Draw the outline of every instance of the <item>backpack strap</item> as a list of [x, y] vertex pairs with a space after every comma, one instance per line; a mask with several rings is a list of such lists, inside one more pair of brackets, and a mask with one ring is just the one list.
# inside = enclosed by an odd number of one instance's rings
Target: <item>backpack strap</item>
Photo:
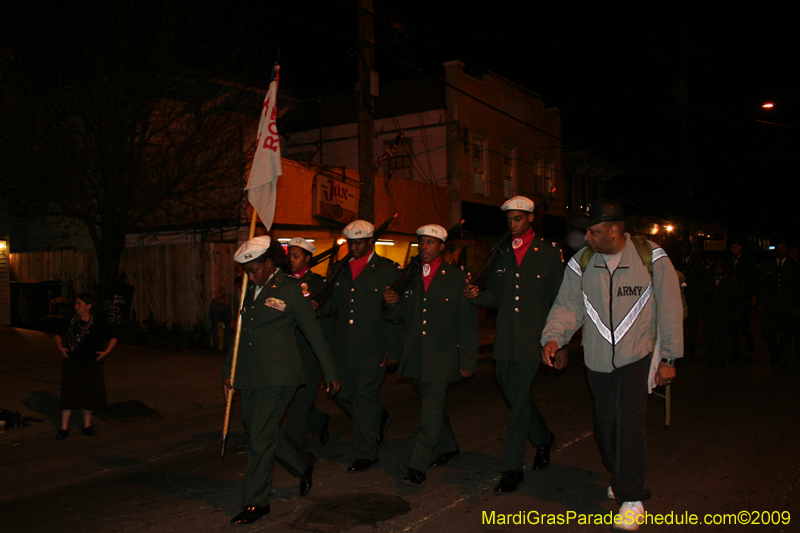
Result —
[[579, 260], [579, 264], [581, 271], [581, 280], [580, 284], [581, 292], [583, 289], [583, 274], [585, 273], [586, 269], [594, 254], [594, 252], [587, 246], [582, 253]]
[[646, 239], [642, 236], [637, 235], [631, 237], [643, 264], [647, 268], [652, 281], [653, 273], [653, 251]]

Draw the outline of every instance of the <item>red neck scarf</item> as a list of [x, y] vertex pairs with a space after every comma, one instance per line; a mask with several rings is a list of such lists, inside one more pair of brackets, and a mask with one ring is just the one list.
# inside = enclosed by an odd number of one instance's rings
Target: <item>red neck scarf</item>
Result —
[[[442, 257], [440, 256], [433, 261], [429, 263], [422, 262], [422, 274], [424, 286], [424, 290], [427, 291], [433, 278], [442, 262]], [[428, 270], [428, 275], [425, 274], [426, 270]]]
[[367, 264], [372, 256], [375, 250], [371, 250], [370, 252], [363, 257], [359, 259], [350, 259], [349, 266], [352, 278], [354, 280], [356, 279]]
[[309, 271], [309, 267], [307, 265], [303, 270], [293, 274], [293, 277], [297, 278], [295, 279], [300, 279], [304, 277], [307, 272]]
[[512, 237], [512, 245], [517, 261], [517, 265], [520, 265], [527, 252], [534, 237], [533, 229], [530, 229], [520, 237]]

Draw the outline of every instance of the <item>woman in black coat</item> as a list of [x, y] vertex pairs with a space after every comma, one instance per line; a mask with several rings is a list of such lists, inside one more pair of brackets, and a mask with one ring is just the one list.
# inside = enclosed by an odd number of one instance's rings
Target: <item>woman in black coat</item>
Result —
[[98, 317], [99, 303], [92, 295], [85, 293], [77, 296], [74, 306], [76, 313], [55, 335], [56, 345], [63, 356], [61, 384], [61, 427], [56, 437], [57, 441], [69, 437], [68, 425], [73, 409], [83, 409], [83, 435], [93, 436], [97, 433], [92, 427], [92, 411], [106, 407], [107, 403], [104, 379], [104, 360], [117, 344], [117, 339], [112, 336], [106, 323]]

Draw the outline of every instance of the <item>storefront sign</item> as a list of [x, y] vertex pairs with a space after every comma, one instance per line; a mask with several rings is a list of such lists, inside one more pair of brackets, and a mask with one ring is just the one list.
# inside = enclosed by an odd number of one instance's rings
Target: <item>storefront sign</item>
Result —
[[359, 191], [358, 187], [322, 174], [316, 174], [313, 179], [313, 201], [312, 216], [325, 218], [346, 224], [356, 219], [358, 208], [358, 201]]

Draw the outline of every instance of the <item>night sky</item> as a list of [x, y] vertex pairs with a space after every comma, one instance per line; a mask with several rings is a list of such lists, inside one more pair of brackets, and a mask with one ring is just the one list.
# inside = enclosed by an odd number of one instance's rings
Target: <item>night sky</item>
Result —
[[[512, 2], [480, 3], [376, 0], [376, 62], [383, 81], [423, 75], [441, 75], [443, 61], [458, 59], [466, 63], [468, 72], [493, 71], [541, 95], [547, 105], [561, 108], [564, 141], [567, 148], [590, 149], [625, 172], [607, 184], [607, 190], [640, 206], [643, 212], [675, 220], [685, 218], [722, 221], [735, 233], [750, 230], [784, 232], [797, 224], [794, 187], [798, 177], [795, 157], [800, 119], [798, 110], [800, 50], [796, 11], [787, 1], [780, 7], [737, 8], [658, 3], [621, 3], [610, 8], [599, 2]], [[282, 48], [282, 81], [299, 93], [312, 96], [315, 90], [352, 88], [356, 61], [350, 57], [356, 44], [352, 2], [334, 1], [308, 19], [287, 6], [276, 11], [272, 20], [280, 28], [267, 41]], [[777, 106], [768, 112], [760, 107], [768, 100]]]
[[[798, 106], [800, 51], [796, 11], [788, 1], [778, 7], [738, 8], [729, 3], [703, 7], [687, 3], [648, 3], [552, 2], [460, 2], [375, 0], [376, 63], [382, 82], [443, 73], [442, 62], [457, 59], [466, 63], [468, 73], [490, 70], [542, 96], [547, 106], [560, 107], [565, 148], [588, 149], [625, 172], [607, 183], [607, 190], [641, 207], [640, 211], [672, 220], [689, 219], [719, 220], [735, 232], [776, 230], [785, 234], [798, 223], [794, 189], [799, 174], [794, 162], [800, 122]], [[225, 4], [226, 14], [218, 17], [218, 32], [237, 31], [246, 37], [241, 63], [270, 65], [280, 47], [282, 88], [297, 97], [314, 97], [321, 93], [352, 89], [356, 75], [356, 10], [354, 1], [299, 2], [258, 2], [235, 0]], [[29, 16], [17, 27], [36, 33]], [[776, 104], [770, 112], [760, 107], [767, 100]], [[253, 83], [266, 85], [266, 79], [252, 79]], [[266, 77], [266, 67], [255, 78]]]

